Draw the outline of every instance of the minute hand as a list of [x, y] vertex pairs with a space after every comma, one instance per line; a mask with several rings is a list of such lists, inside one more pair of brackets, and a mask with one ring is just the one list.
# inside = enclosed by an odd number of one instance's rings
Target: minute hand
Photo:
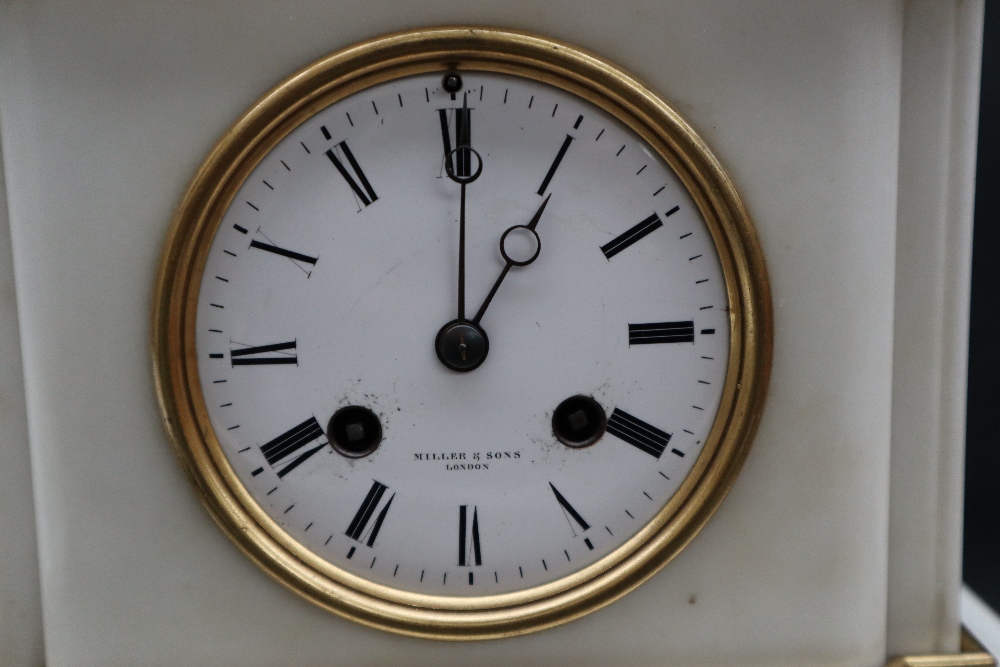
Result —
[[[472, 321], [472, 323], [478, 325], [499, 288], [501, 284], [510, 270], [516, 264], [508, 258], [504, 267]], [[544, 200], [527, 225], [523, 226], [533, 233], [551, 197], [551, 192]], [[522, 226], [516, 226], [507, 230], [508, 232], [513, 229]], [[530, 263], [534, 258], [524, 263]]]

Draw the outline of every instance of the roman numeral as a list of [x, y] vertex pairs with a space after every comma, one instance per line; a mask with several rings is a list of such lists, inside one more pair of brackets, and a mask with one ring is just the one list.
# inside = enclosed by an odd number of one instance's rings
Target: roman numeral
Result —
[[615, 408], [607, 423], [607, 432], [632, 445], [642, 451], [653, 456], [658, 459], [664, 451], [672, 436], [629, 414], [619, 408]]
[[297, 364], [297, 354], [293, 352], [275, 356], [262, 356], [272, 352], [280, 352], [288, 350], [296, 350], [296, 341], [259, 346], [254, 346], [232, 349], [230, 353], [232, 366], [286, 364]]
[[267, 243], [263, 243], [253, 239], [250, 244], [250, 248], [255, 248], [297, 261], [304, 262], [314, 266], [317, 262], [319, 257], [314, 257], [296, 252]]
[[394, 492], [382, 508], [370, 530], [366, 532], [366, 528], [384, 495], [388, 487], [380, 482], [373, 480], [373, 484], [346, 531], [345, 534], [360, 543], [367, 536], [366, 546], [371, 547], [373, 546], [394, 498]]
[[[460, 525], [459, 530], [459, 566], [470, 566], [474, 563], [477, 567], [482, 564], [479, 532], [477, 507], [474, 505], [471, 520], [471, 527], [468, 518], [467, 505], [460, 505], [459, 510]], [[466, 548], [471, 543], [470, 548]]]
[[327, 150], [326, 154], [358, 198], [366, 207], [378, 199], [375, 192], [352, 152], [345, 141], [341, 141], [337, 146], [343, 154], [357, 178], [354, 178], [341, 161], [334, 149]]
[[601, 247], [602, 251], [608, 260], [617, 254], [643, 238], [658, 228], [663, 224], [656, 212]]
[[[312, 448], [305, 448], [310, 443], [323, 437], [324, 433], [314, 416], [259, 447], [269, 465], [277, 471], [278, 478], [282, 478], [310, 458], [329, 443], [323, 442]], [[277, 470], [280, 464], [281, 468]]]
[[[557, 501], [561, 506], [567, 516], [567, 520], [571, 519], [579, 525], [582, 531], [586, 531], [591, 527], [550, 481], [550, 486], [554, 494]], [[570, 522], [570, 526], [575, 538], [577, 532], [573, 528], [572, 522]]]
[[537, 193], [539, 195], [543, 195], [565, 155], [574, 137], [567, 135], [560, 148], [554, 160], [545, 176]]
[[639, 345], [665, 343], [673, 343], [694, 342], [694, 321], [683, 321], [681, 322], [667, 322], [636, 324], [629, 323], [629, 345]]
[[[453, 115], [455, 123], [455, 148], [467, 148], [471, 146], [471, 110], [467, 105], [467, 96], [463, 95], [463, 108], [443, 109], [438, 109], [443, 142], [445, 161], [449, 170], [459, 177], [467, 177], [471, 175], [472, 158], [470, 151], [460, 150], [452, 155], [451, 133], [449, 115]], [[454, 114], [449, 114], [450, 110]]]

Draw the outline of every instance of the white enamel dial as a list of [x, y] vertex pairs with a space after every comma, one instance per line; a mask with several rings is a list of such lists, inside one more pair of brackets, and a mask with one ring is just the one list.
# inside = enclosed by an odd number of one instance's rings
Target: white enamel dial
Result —
[[[398, 590], [453, 597], [510, 593], [557, 581], [610, 554], [655, 517], [690, 473], [717, 415], [729, 366], [730, 330], [726, 285], [713, 238], [693, 201], [671, 169], [627, 126], [587, 101], [552, 86], [508, 74], [462, 72], [459, 92], [447, 93], [440, 73], [411, 76], [368, 88], [324, 108], [288, 134], [258, 163], [237, 192], [210, 245], [198, 295], [196, 322], [197, 371], [210, 423], [231, 467], [257, 504], [292, 538], [335, 567]], [[473, 320], [505, 267], [499, 240], [510, 227], [527, 225], [547, 201], [534, 229], [540, 245], [534, 262], [510, 268], [478, 323], [490, 343], [481, 365], [465, 373], [447, 368], [434, 347], [439, 332], [450, 320]], [[607, 430], [589, 447], [567, 447], [554, 433], [553, 413], [567, 398], [592, 397], [607, 418]], [[382, 436], [373, 452], [355, 459], [338, 452], [329, 426], [334, 413], [348, 406], [363, 408], [376, 418]], [[459, 309], [461, 177], [480, 169], [479, 177], [465, 185], [464, 315]], [[506, 252], [516, 260], [530, 258], [537, 247], [523, 228], [511, 233]], [[344, 412], [347, 443], [371, 438], [373, 424]], [[594, 416], [573, 408], [565, 419], [586, 431]], [[457, 178], [446, 173], [448, 149]], [[468, 144], [480, 157], [455, 149]]]

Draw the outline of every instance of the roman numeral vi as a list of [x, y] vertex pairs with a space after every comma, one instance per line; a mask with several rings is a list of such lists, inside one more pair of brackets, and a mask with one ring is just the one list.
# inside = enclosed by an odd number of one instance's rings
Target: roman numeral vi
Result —
[[477, 566], [482, 565], [477, 506], [473, 506], [473, 511], [471, 515], [471, 525], [469, 519], [468, 506], [462, 504], [459, 509], [460, 524], [459, 529], [459, 566], [471, 566], [473, 562]]

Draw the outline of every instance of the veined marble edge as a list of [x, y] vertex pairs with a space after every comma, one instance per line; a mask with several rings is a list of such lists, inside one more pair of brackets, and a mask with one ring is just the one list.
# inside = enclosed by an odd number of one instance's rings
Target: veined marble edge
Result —
[[[12, 348], [10, 365], [15, 386], [11, 392], [18, 397], [17, 425], [4, 424], [0, 437], [6, 446], [6, 436], [13, 430], [19, 434], [21, 447], [19, 461], [12, 461], [12, 452], [8, 450], [4, 456], [5, 466], [11, 462], [19, 465], [20, 476], [8, 480], [1, 470], [5, 484], [0, 485], [3, 497], [12, 489], [11, 497], [3, 500], [6, 513], [11, 506], [28, 513], [23, 523], [30, 526], [30, 533], [21, 544], [24, 558], [30, 558], [31, 562], [18, 563], [20, 575], [27, 578], [21, 593], [24, 606], [21, 612], [21, 622], [18, 628], [0, 627], [0, 637], [15, 635], [19, 631], [25, 634], [14, 638], [19, 650], [8, 652], [0, 645], [0, 658], [13, 659], [3, 667], [41, 667], [46, 664], [45, 635], [44, 631], [45, 617], [42, 601], [40, 555], [42, 550], [39, 544], [37, 482], [32, 447], [31, 428], [24, 371], [23, 322], [20, 313], [21, 297], [16, 275], [11, 221], [14, 196], [8, 169], [9, 145], [6, 100], [17, 96], [18, 73], [10, 63], [19, 61], [11, 52], [22, 51], [21, 37], [16, 28], [19, 23], [11, 16], [16, 11], [10, 2], [0, 5], [0, 280], [9, 281], [14, 292], [11, 317], [14, 321], [10, 333], [0, 324], [0, 346]], [[0, 580], [0, 590], [8, 586]], [[3, 590], [5, 599], [11, 591]], [[0, 536], [6, 542], [9, 536]]]
[[5, 602], [0, 631], [0, 659], [11, 660], [9, 667], [31, 667], [45, 663], [35, 508], [21, 348], [20, 322], [11, 247], [8, 198], [3, 135], [2, 104], [0, 104], [0, 282], [8, 284], [12, 292], [12, 300], [1, 307], [4, 321], [0, 322], [0, 347], [4, 352], [0, 367], [3, 377], [3, 389], [8, 398], [4, 402], [5, 419], [0, 430], [0, 504], [5, 508], [0, 537], [0, 547], [6, 566], [0, 573], [0, 588]]
[[[893, 448], [890, 503], [890, 556], [887, 642], [890, 655], [922, 650], [952, 652], [959, 649], [958, 591], [960, 587], [961, 503], [972, 215], [983, 1], [968, 0], [952, 3], [917, 1], [905, 3], [900, 152], [899, 223], [897, 227], [897, 307], [894, 337], [894, 385], [907, 389], [893, 396]], [[934, 526], [934, 540], [920, 540], [927, 525]], [[905, 569], [891, 554], [908, 556]], [[934, 461], [932, 470], [913, 461]], [[924, 262], [927, 252], [935, 254], [935, 262]], [[926, 430], [915, 427], [926, 419]], [[911, 389], [921, 383], [926, 389]]]
[[950, 335], [945, 336], [942, 381], [944, 421], [941, 436], [942, 442], [947, 444], [941, 451], [943, 497], [951, 500], [939, 505], [939, 560], [942, 570], [940, 589], [950, 596], [949, 623], [961, 626], [961, 594], [962, 586], [961, 563], [968, 362], [968, 345], [971, 286], [972, 244], [980, 82], [985, 0], [965, 0], [960, 4], [956, 38], [958, 46], [952, 70], [951, 163], [953, 167], [949, 173], [948, 224], [945, 250], [947, 267], [955, 267], [945, 273], [945, 303], [949, 310], [945, 322], [951, 325]]

